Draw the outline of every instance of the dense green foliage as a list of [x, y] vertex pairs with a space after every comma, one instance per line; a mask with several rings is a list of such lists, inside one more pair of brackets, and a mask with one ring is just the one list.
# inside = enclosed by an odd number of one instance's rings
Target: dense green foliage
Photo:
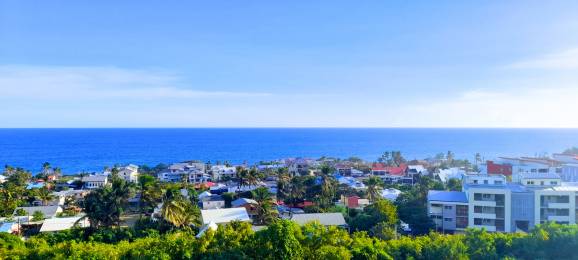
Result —
[[106, 231], [122, 241], [107, 240], [104, 233], [94, 234], [87, 237], [83, 230], [69, 231], [64, 234], [54, 234], [33, 237], [25, 242], [12, 235], [0, 234], [0, 259], [130, 259], [134, 258], [149, 259], [508, 259], [576, 259], [575, 250], [578, 246], [578, 226], [572, 225], [544, 224], [528, 234], [488, 233], [482, 230], [469, 230], [463, 235], [445, 235], [434, 233], [423, 236], [384, 240], [369, 236], [364, 232], [356, 232], [351, 235], [345, 230], [334, 227], [327, 227], [314, 223], [300, 227], [289, 221], [276, 221], [264, 230], [254, 232], [248, 223], [235, 222], [206, 233], [200, 238], [196, 238], [191, 231], [178, 231], [161, 235], [157, 233], [138, 238], [130, 237], [130, 232], [122, 229], [114, 229]]

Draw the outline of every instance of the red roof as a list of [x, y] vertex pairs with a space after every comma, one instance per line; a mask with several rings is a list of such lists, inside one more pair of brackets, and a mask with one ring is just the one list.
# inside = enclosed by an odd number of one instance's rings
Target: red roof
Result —
[[512, 166], [508, 164], [496, 164], [492, 161], [487, 161], [486, 163], [487, 169], [487, 173], [490, 174], [500, 174], [508, 176], [511, 176], [512, 174]]
[[381, 163], [375, 163], [374, 165], [373, 163], [372, 171], [383, 171], [390, 175], [396, 175], [400, 176], [405, 175], [407, 168], [407, 164], [400, 164], [400, 166], [387, 166]]

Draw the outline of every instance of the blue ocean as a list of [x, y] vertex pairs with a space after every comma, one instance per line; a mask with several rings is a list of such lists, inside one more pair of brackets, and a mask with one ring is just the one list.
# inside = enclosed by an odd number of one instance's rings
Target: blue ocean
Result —
[[39, 171], [43, 162], [49, 162], [54, 166], [61, 167], [65, 175], [85, 171], [100, 171], [106, 166], [129, 163], [153, 166], [159, 163], [168, 163], [186, 160], [219, 161], [228, 161], [232, 163], [250, 163], [292, 157], [306, 157], [317, 158], [323, 156], [330, 156], [343, 158], [354, 156], [373, 161], [385, 151], [399, 150], [408, 159], [421, 159], [434, 156], [438, 153], [452, 151], [459, 158], [473, 160], [475, 153], [480, 153], [484, 158], [488, 159], [498, 156], [532, 156], [560, 152], [567, 148], [578, 145], [578, 129], [413, 129], [395, 128], [367, 129], [345, 128], [196, 128], [194, 129], [0, 129], [0, 165], [10, 165], [24, 168], [35, 172]]

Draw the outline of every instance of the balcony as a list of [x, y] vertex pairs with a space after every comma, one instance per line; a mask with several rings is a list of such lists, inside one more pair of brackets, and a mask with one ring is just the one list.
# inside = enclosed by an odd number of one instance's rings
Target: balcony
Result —
[[549, 216], [547, 217], [548, 221], [564, 222], [568, 222], [570, 221], [570, 217], [568, 216]]
[[488, 219], [496, 219], [496, 214], [494, 213], [473, 213], [473, 217], [475, 218]]
[[566, 209], [570, 208], [570, 204], [568, 203], [562, 203], [550, 202], [548, 203], [544, 203], [540, 206], [546, 208], [555, 208]]
[[483, 206], [496, 207], [496, 201], [486, 200], [475, 200], [473, 204], [479, 206]]

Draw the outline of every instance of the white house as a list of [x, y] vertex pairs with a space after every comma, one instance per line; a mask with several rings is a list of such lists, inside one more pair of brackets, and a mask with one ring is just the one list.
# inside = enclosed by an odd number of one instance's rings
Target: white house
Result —
[[236, 174], [236, 167], [231, 167], [224, 165], [215, 165], [211, 167], [211, 171], [213, 179], [216, 180], [220, 180], [225, 177], [232, 178], [234, 178]]
[[84, 187], [88, 189], [94, 189], [101, 188], [108, 184], [108, 177], [109, 176], [100, 174], [98, 175], [94, 175], [84, 176], [82, 179], [83, 184], [84, 182]]
[[[115, 168], [118, 170], [118, 176], [128, 182], [137, 183], [138, 181], [138, 171], [139, 167], [137, 165], [129, 164], [130, 165]], [[111, 173], [111, 169], [107, 169], [104, 173], [106, 175], [110, 175]]]
[[212, 180], [212, 176], [206, 172], [206, 166], [204, 163], [188, 162], [181, 163], [177, 163], [170, 165], [166, 171], [159, 173], [158, 177], [160, 181], [169, 182], [180, 182], [184, 180], [190, 183], [194, 183], [194, 184], [207, 182]]

